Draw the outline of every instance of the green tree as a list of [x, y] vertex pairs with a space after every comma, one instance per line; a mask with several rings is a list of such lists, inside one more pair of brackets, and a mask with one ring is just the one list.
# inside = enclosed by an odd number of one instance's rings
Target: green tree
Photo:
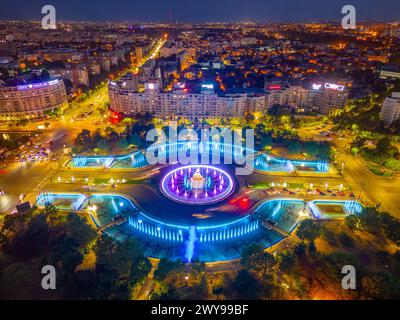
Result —
[[90, 131], [86, 129], [83, 129], [81, 133], [79, 133], [76, 139], [76, 144], [87, 148], [91, 148], [94, 146], [94, 142]]
[[299, 238], [299, 239], [311, 242], [315, 241], [321, 234], [321, 227], [319, 223], [314, 221], [310, 219], [304, 219], [300, 224], [296, 232], [296, 234]]
[[72, 213], [67, 216], [66, 223], [65, 227], [68, 235], [77, 242], [79, 246], [85, 246], [95, 239], [97, 235], [96, 231], [88, 224], [87, 225], [86, 220], [80, 217], [76, 213]]
[[358, 215], [353, 214], [351, 215], [346, 216], [345, 221], [346, 226], [351, 230], [354, 231], [354, 230], [358, 230], [360, 226], [360, 219]]
[[129, 238], [122, 242], [118, 242], [105, 234], [97, 239], [94, 249], [97, 259], [95, 264], [105, 268], [115, 270], [122, 276], [128, 279], [133, 283], [137, 282], [145, 277], [151, 269], [151, 265], [148, 259], [144, 257], [142, 248], [138, 241], [133, 238]]
[[163, 281], [169, 274], [173, 272], [176, 273], [182, 272], [184, 270], [184, 266], [182, 262], [183, 261], [178, 260], [176, 261], [172, 261], [166, 258], [161, 258], [157, 268], [154, 273], [154, 278], [158, 281]]
[[367, 208], [359, 215], [360, 219], [361, 228], [366, 231], [370, 233], [375, 235], [379, 235], [381, 233], [382, 227], [382, 221], [380, 216], [375, 208]]
[[399, 281], [391, 273], [387, 272], [382, 272], [378, 273], [374, 273], [363, 277], [361, 283], [362, 281], [362, 291], [363, 295], [367, 298], [374, 299], [381, 299], [385, 300], [390, 299], [398, 299], [400, 296], [400, 288]]
[[261, 287], [257, 280], [246, 270], [241, 270], [237, 275], [232, 284], [232, 288], [236, 298], [238, 299], [255, 300], [260, 298]]
[[264, 275], [271, 271], [275, 264], [275, 259], [270, 253], [264, 252], [264, 248], [259, 244], [254, 243], [244, 248], [241, 254], [241, 262], [242, 266], [248, 270], [263, 274]]
[[32, 286], [32, 270], [26, 265], [22, 263], [14, 263], [9, 265], [0, 271], [0, 299], [28, 299], [30, 296], [30, 290]]

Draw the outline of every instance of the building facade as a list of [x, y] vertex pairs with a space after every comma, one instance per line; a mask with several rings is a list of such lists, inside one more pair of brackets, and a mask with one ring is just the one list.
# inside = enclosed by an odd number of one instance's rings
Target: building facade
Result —
[[266, 108], [269, 109], [275, 105], [288, 106], [298, 108], [306, 108], [324, 114], [329, 114], [338, 109], [342, 109], [346, 105], [348, 98], [348, 91], [344, 86], [328, 83], [323, 84], [315, 84], [309, 89], [305, 88], [302, 86], [291, 86], [287, 88], [279, 88], [267, 91], [266, 96]]
[[[189, 94], [182, 91], [178, 91], [170, 93], [160, 93], [157, 86], [146, 86], [145, 92], [135, 92], [137, 91], [122, 88], [115, 83], [110, 83], [109, 87], [110, 107], [111, 110], [127, 115], [151, 113], [159, 117], [172, 116], [170, 115], [193, 117], [211, 117], [215, 118], [243, 116], [247, 110], [248, 98], [246, 94], [235, 94], [220, 96], [214, 93], [207, 93]], [[252, 103], [253, 108], [261, 108], [256, 103]], [[262, 105], [264, 106], [265, 99], [263, 98]]]
[[157, 116], [162, 117], [171, 115], [193, 117], [210, 117], [214, 118], [227, 117], [241, 117], [246, 113], [263, 112], [276, 105], [295, 107], [308, 108], [315, 110], [323, 114], [328, 114], [337, 109], [343, 108], [347, 102], [348, 92], [344, 87], [332, 87], [328, 86], [311, 89], [306, 89], [301, 86], [294, 86], [282, 89], [269, 91], [264, 94], [254, 95], [249, 95], [245, 93], [218, 95], [214, 93], [214, 89], [212, 85], [203, 85], [201, 93], [188, 93], [183, 90], [176, 90], [171, 93], [161, 93], [159, 89], [160, 85], [145, 86], [145, 92], [138, 92], [129, 86], [129, 81], [109, 82], [110, 109], [117, 112], [128, 115], [150, 112]]
[[49, 81], [38, 83], [27, 84], [15, 86], [6, 86], [0, 87], [0, 120], [20, 120], [25, 119], [40, 118], [45, 116], [47, 112], [52, 111], [59, 108], [64, 109], [68, 107], [68, 101], [65, 86], [63, 80], [55, 79]]
[[398, 119], [400, 118], [400, 92], [393, 92], [392, 97], [388, 97], [384, 100], [380, 114], [381, 119], [385, 122], [386, 125], [390, 125]]

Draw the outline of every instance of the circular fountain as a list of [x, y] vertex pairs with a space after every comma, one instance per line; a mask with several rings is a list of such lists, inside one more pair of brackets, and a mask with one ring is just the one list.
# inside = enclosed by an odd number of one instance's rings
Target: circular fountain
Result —
[[161, 191], [170, 199], [177, 202], [194, 205], [204, 205], [218, 202], [228, 197], [234, 191], [234, 182], [231, 176], [225, 171], [217, 167], [202, 165], [190, 165], [177, 168], [167, 173], [163, 178], [161, 182]]

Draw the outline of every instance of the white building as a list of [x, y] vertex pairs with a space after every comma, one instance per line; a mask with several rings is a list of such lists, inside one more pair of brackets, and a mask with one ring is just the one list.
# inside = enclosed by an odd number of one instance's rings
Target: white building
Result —
[[292, 107], [313, 109], [323, 114], [328, 114], [335, 110], [343, 108], [347, 102], [348, 96], [348, 90], [343, 86], [327, 83], [323, 84], [314, 84], [311, 89], [307, 89], [301, 86], [292, 86], [288, 88], [278, 88], [274, 90], [267, 91], [266, 100], [266, 106], [268, 109], [276, 105], [288, 106]]
[[380, 78], [383, 79], [388, 79], [393, 80], [400, 79], [400, 71], [386, 69], [382, 69], [381, 71], [380, 69]]
[[119, 82], [109, 82], [110, 109], [125, 114], [132, 114], [149, 112], [159, 116], [168, 116], [172, 115], [194, 117], [199, 117], [204, 116], [217, 118], [220, 117], [241, 117], [247, 112], [263, 112], [275, 105], [289, 106], [314, 109], [324, 114], [328, 114], [334, 110], [345, 107], [348, 95], [348, 91], [342, 86], [337, 86], [330, 84], [321, 85], [310, 90], [300, 86], [295, 86], [269, 91], [265, 94], [257, 95], [248, 95], [244, 93], [238, 94], [227, 94], [220, 96], [214, 93], [214, 89], [212, 84], [206, 84], [202, 85], [201, 93], [188, 93], [182, 89], [176, 90], [172, 93], [160, 93], [160, 86], [156, 85], [147, 85], [144, 92], [138, 92]]
[[46, 112], [54, 110], [59, 108], [64, 109], [68, 107], [68, 103], [66, 91], [63, 80], [54, 79], [49, 81], [38, 83], [27, 84], [15, 86], [0, 86], [0, 120], [16, 120], [36, 118], [44, 117]]
[[87, 87], [89, 87], [89, 75], [88, 70], [84, 67], [72, 67], [74, 68], [69, 68], [67, 69], [63, 68], [57, 69], [53, 69], [49, 70], [49, 73], [51, 77], [58, 78], [62, 78], [71, 81], [71, 82], [74, 86], [83, 85]]
[[210, 92], [195, 94], [188, 94], [181, 90], [170, 93], [161, 93], [153, 86], [147, 86], [144, 92], [139, 93], [129, 89], [121, 88], [116, 82], [110, 82], [109, 87], [110, 109], [128, 115], [139, 113], [143, 114], [148, 112], [160, 117], [175, 115], [177, 116], [198, 117], [206, 116], [215, 118], [243, 116], [246, 111], [247, 101], [247, 94], [233, 94], [222, 96]]
[[392, 94], [392, 97], [388, 97], [384, 100], [380, 114], [381, 119], [384, 121], [386, 125], [390, 125], [398, 119], [400, 118], [400, 92], [396, 92]]

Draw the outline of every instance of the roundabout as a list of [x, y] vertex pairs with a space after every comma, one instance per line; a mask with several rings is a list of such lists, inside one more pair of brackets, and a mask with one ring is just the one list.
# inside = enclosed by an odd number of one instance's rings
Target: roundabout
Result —
[[[120, 191], [110, 193], [93, 191], [87, 194], [41, 193], [37, 200], [38, 205], [52, 204], [61, 210], [85, 212], [98, 230], [120, 240], [133, 236], [142, 243], [147, 257], [158, 258], [180, 259], [186, 262], [198, 261], [209, 262], [225, 261], [239, 258], [244, 247], [254, 242], [260, 243], [264, 248], [270, 247], [289, 236], [301, 220], [307, 217], [317, 219], [337, 217], [361, 211], [361, 205], [353, 200], [341, 200], [318, 202], [293, 197], [285, 198], [267, 196], [261, 192], [254, 192], [249, 181], [262, 182], [269, 173], [276, 172], [290, 174], [296, 171], [311, 171], [326, 177], [329, 169], [329, 164], [325, 161], [292, 161], [274, 158], [258, 152], [253, 158], [255, 171], [246, 176], [236, 176], [237, 164], [218, 164], [209, 165], [194, 163], [185, 165], [177, 163], [150, 166], [143, 152], [138, 151], [130, 155], [121, 156], [87, 157], [74, 157], [66, 166], [75, 170], [85, 170], [89, 169], [111, 171], [116, 169], [131, 170], [133, 175], [137, 172], [142, 172], [147, 178], [131, 185], [125, 185]], [[217, 150], [221, 156], [244, 151], [222, 144], [210, 145], [210, 150]], [[163, 146], [159, 152], [167, 155], [172, 151], [179, 151], [185, 147], [184, 143]]]

